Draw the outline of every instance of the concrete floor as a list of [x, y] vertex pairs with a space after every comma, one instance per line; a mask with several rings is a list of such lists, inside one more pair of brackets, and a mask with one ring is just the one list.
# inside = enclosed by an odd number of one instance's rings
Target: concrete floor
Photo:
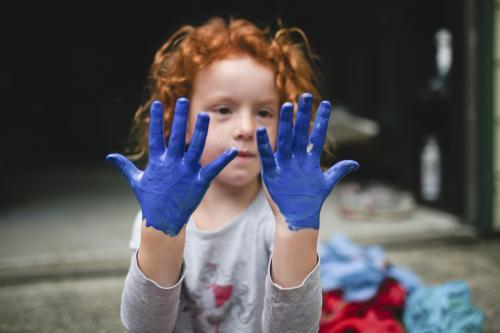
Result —
[[[0, 332], [22, 333], [63, 332], [125, 332], [120, 323], [119, 316], [119, 305], [125, 272], [109, 276], [79, 276], [75, 278], [52, 279], [29, 283], [0, 286]], [[487, 315], [483, 333], [500, 332], [500, 282], [500, 242], [496, 241], [477, 242], [433, 241], [429, 243], [391, 246], [385, 248], [389, 257], [393, 262], [410, 268], [420, 275], [426, 284], [440, 284], [457, 279], [465, 280], [472, 288], [473, 302]]]
[[[119, 304], [130, 253], [128, 246], [133, 217], [139, 207], [124, 180], [113, 170], [101, 167], [84, 166], [55, 170], [41, 170], [35, 178], [25, 177], [17, 183], [21, 187], [29, 185], [33, 192], [23, 195], [14, 207], [0, 214], [0, 332], [124, 332], [119, 320]], [[344, 231], [357, 242], [382, 244], [392, 262], [398, 265], [407, 266], [421, 276], [425, 284], [439, 284], [458, 279], [464, 280], [471, 286], [473, 301], [487, 316], [484, 332], [500, 332], [500, 240], [480, 240], [466, 228], [458, 224], [455, 218], [443, 213], [421, 210], [400, 222], [368, 221], [346, 222], [336, 218], [332, 202], [326, 202], [322, 218], [322, 239], [327, 239], [333, 231]]]

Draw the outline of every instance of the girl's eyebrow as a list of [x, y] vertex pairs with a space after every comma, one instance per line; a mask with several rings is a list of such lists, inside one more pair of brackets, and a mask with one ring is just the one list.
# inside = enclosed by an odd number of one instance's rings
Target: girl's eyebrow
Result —
[[[218, 95], [213, 95], [208, 98], [207, 97], [206, 103], [209, 104], [224, 102], [229, 103], [237, 103], [236, 99], [230, 95], [222, 94]], [[277, 98], [272, 96], [268, 96], [270, 97], [265, 97], [255, 102], [255, 104], [259, 106], [266, 105], [272, 105], [274, 108], [278, 103], [279, 102]]]
[[212, 95], [205, 100], [206, 104], [210, 104], [223, 102], [232, 103], [234, 102], [234, 100], [231, 96], [222, 94], [218, 95]]
[[258, 104], [270, 104], [275, 105], [273, 104], [278, 104], [279, 100], [275, 97], [270, 96], [265, 98], [261, 99]]

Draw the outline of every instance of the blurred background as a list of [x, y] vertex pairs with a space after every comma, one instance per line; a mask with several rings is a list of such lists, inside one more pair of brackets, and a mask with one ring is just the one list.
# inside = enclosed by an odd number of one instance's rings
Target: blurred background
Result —
[[336, 111], [331, 119], [329, 144], [334, 147], [334, 159], [356, 159], [362, 168], [337, 187], [323, 208], [321, 238], [326, 242], [334, 232], [342, 232], [361, 244], [382, 244], [393, 261], [409, 266], [431, 284], [462, 278], [471, 285], [475, 302], [486, 315], [485, 333], [500, 330], [498, 299], [500, 295], [500, 248], [498, 234], [500, 227], [500, 87], [500, 0], [369, 0], [288, 2], [282, 1], [235, 1], [228, 3], [183, 0], [151, 4], [91, 5], [81, 0], [62, 4], [20, 1], [0, 4], [0, 96], [2, 156], [0, 160], [0, 332], [122, 332], [118, 315], [121, 292], [131, 253], [128, 243], [138, 205], [124, 179], [103, 160], [109, 152], [122, 152], [128, 144], [133, 114], [143, 100], [146, 75], [156, 49], [182, 24], [199, 24], [213, 16], [247, 18], [263, 26], [277, 27], [278, 18], [287, 26], [298, 26], [306, 32], [314, 52], [320, 56], [324, 81], [323, 96], [332, 100]]

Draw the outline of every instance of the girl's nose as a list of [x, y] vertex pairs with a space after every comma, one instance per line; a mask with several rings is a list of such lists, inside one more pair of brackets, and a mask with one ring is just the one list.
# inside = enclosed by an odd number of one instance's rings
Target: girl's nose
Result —
[[237, 123], [235, 127], [235, 135], [237, 138], [244, 139], [250, 139], [254, 137], [256, 128], [255, 120], [253, 118], [251, 114], [242, 113], [238, 118]]

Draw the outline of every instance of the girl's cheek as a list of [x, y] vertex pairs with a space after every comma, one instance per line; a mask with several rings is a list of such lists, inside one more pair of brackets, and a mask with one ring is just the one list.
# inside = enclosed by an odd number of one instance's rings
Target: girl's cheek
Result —
[[191, 138], [192, 138], [194, 132], [195, 120], [190, 117], [189, 116], [186, 132], [186, 136], [185, 140], [186, 144], [191, 142]]
[[190, 144], [192, 136], [192, 134], [189, 130], [189, 128], [186, 132], [185, 142], [186, 144]]

